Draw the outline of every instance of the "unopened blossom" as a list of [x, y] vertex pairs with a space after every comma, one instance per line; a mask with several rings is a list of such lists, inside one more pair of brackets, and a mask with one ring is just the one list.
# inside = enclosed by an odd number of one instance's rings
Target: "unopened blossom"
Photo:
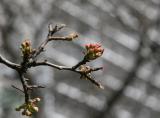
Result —
[[79, 36], [78, 35], [77, 33], [72, 33], [70, 34], [66, 37], [66, 39], [71, 41]]
[[85, 59], [88, 60], [93, 60], [101, 56], [102, 56], [102, 55], [104, 51], [104, 50], [100, 44], [96, 43], [94, 44], [89, 44], [85, 45], [86, 50], [87, 50], [85, 54]]
[[23, 56], [27, 57], [31, 54], [32, 50], [31, 44], [30, 40], [27, 40], [23, 41], [21, 45], [21, 49]]
[[14, 110], [19, 111], [23, 110], [22, 111], [22, 115], [29, 116], [30, 116], [34, 113], [32, 112], [38, 112], [39, 111], [39, 107], [38, 109], [37, 104], [40, 100], [40, 98], [36, 98], [29, 100], [28, 103], [25, 103], [20, 106]]

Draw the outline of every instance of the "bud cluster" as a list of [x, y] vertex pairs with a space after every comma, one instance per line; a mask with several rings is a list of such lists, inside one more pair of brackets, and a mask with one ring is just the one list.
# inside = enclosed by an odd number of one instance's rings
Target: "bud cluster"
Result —
[[29, 116], [30, 116], [34, 113], [32, 112], [38, 112], [39, 111], [39, 107], [38, 109], [37, 104], [40, 100], [40, 98], [35, 98], [30, 100], [28, 101], [30, 102], [26, 103], [23, 104], [14, 110], [19, 111], [23, 110], [22, 113], [22, 115]]
[[21, 46], [21, 50], [24, 57], [29, 57], [32, 52], [32, 49], [30, 40], [26, 40], [22, 42]]
[[104, 51], [104, 50], [101, 46], [101, 45], [97, 43], [95, 44], [89, 44], [85, 45], [85, 47], [87, 51], [85, 54], [85, 59], [88, 60], [93, 60], [101, 56], [102, 56], [102, 55]]

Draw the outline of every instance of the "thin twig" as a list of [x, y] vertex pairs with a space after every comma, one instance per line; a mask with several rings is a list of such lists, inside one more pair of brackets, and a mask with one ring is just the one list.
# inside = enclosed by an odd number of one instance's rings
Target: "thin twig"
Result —
[[34, 58], [38, 56], [44, 49], [48, 42], [49, 41], [48, 38], [43, 42], [41, 44], [35, 52], [32, 58]]
[[30, 98], [30, 96], [28, 92], [27, 87], [28, 86], [26, 81], [25, 80], [24, 75], [23, 77], [23, 73], [19, 73], [20, 78], [23, 88], [25, 96], [25, 101], [27, 104]]
[[12, 87], [18, 90], [24, 94], [24, 91], [17, 87], [13, 85], [11, 85]]
[[63, 28], [67, 26], [64, 24], [56, 25], [53, 29], [53, 25], [51, 24], [49, 24], [48, 28], [49, 30], [48, 37], [53, 35], [55, 33], [59, 31]]
[[44, 86], [38, 85], [28, 85], [27, 88], [31, 90], [33, 89], [40, 88], [46, 88]]
[[66, 41], [70, 41], [70, 38], [66, 37], [49, 37], [49, 41], [54, 41], [52, 40], [58, 41], [56, 40]]
[[48, 37], [48, 40], [51, 41], [55, 41], [59, 40], [64, 41], [71, 41], [79, 36], [78, 35], [77, 33], [72, 33], [67, 36], [63, 37], [58, 37], [52, 36]]
[[35, 58], [42, 52], [49, 41], [50, 40], [49, 37], [52, 37], [54, 33], [58, 32], [60, 30], [66, 26], [64, 25], [57, 26], [59, 25], [57, 25], [53, 28], [51, 24], [50, 24], [48, 28], [49, 32], [48, 33], [47, 39], [43, 42], [41, 44], [35, 52], [32, 57], [33, 58]]
[[104, 86], [96, 80], [91, 77], [86, 75], [85, 73], [84, 75], [88, 80], [99, 88], [104, 89]]
[[[38, 62], [33, 65], [34, 67], [39, 66], [48, 66], [61, 70], [67, 70], [75, 72], [82, 75], [83, 76], [84, 76], [90, 81], [98, 87], [102, 89], [104, 89], [103, 84], [102, 86], [100, 82], [99, 84], [99, 82], [95, 80], [91, 77], [85, 74], [79, 70], [74, 69], [76, 68], [70, 67], [60, 66], [55, 64], [49, 63], [51, 62], [44, 61], [42, 62]], [[96, 71], [102, 69], [102, 67], [97, 68], [91, 69], [92, 71]], [[79, 66], [85, 63], [83, 62], [82, 62], [76, 65], [77, 68], [77, 65]]]
[[71, 68], [75, 70], [76, 69], [81, 65], [86, 64], [88, 62], [90, 62], [84, 58], [83, 60], [78, 63], [74, 66]]
[[31, 65], [31, 67], [42, 66], [48, 66], [61, 70], [72, 70], [72, 68], [64, 66], [60, 66], [46, 61], [42, 61], [44, 62], [35, 62], [35, 63]]
[[93, 71], [98, 71], [103, 69], [103, 67], [99, 67], [91, 69], [91, 73]]
[[9, 67], [13, 69], [18, 70], [20, 69], [20, 65], [14, 63], [9, 61], [2, 56], [0, 54], [0, 63], [2, 63]]

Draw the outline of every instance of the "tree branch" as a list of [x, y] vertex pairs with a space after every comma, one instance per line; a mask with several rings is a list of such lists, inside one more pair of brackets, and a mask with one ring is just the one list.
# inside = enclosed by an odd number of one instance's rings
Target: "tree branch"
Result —
[[24, 77], [22, 73], [19, 73], [20, 78], [23, 88], [25, 96], [25, 102], [28, 103], [30, 98], [30, 94], [29, 96], [27, 85], [28, 86], [27, 82]]
[[0, 63], [4, 64], [9, 67], [15, 70], [19, 70], [20, 69], [20, 65], [18, 64], [13, 63], [9, 61], [2, 56], [0, 54]]
[[86, 64], [88, 62], [90, 62], [84, 58], [83, 60], [78, 63], [74, 66], [71, 68], [76, 69], [81, 65]]
[[80, 70], [76, 70], [77, 66], [78, 68], [79, 66], [84, 64], [84, 62], [82, 61], [75, 66], [71, 67], [61, 66], [45, 61], [41, 62], [36, 62], [30, 66], [36, 67], [37, 66], [48, 66], [61, 70], [67, 70], [78, 73], [79, 74], [82, 76], [84, 76], [88, 80], [98, 87], [102, 89], [104, 89], [104, 87], [97, 81], [90, 76], [90, 73], [93, 71], [97, 71], [102, 69], [102, 67], [94, 68], [93, 69], [91, 68], [89, 72], [84, 73], [84, 72]]
[[23, 93], [24, 93], [24, 91], [17, 87], [13, 85], [11, 85], [12, 87], [18, 90]]
[[44, 52], [44, 49], [47, 44], [50, 40], [49, 36], [50, 37], [52, 37], [55, 33], [59, 31], [66, 26], [63, 24], [62, 24], [59, 26], [57, 25], [53, 28], [52, 24], [49, 24], [48, 29], [49, 32], [48, 33], [47, 39], [43, 42], [41, 44], [38, 48], [33, 55], [33, 58], [36, 58], [43, 50]]
[[84, 75], [88, 80], [99, 88], [104, 89], [104, 86], [96, 80], [87, 75]]
[[31, 67], [42, 66], [48, 66], [61, 70], [72, 70], [72, 68], [58, 65], [48, 62], [45, 60], [46, 61], [38, 62], [33, 62], [35, 63], [31, 64]]

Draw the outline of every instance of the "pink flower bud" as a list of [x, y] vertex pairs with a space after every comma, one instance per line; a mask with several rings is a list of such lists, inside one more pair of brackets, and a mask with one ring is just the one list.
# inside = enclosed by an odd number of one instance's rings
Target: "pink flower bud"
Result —
[[102, 56], [102, 55], [104, 51], [104, 50], [101, 46], [101, 45], [97, 43], [95, 44], [86, 44], [85, 47], [87, 51], [85, 54], [86, 54], [85, 57], [87, 60], [93, 60], [101, 56]]

